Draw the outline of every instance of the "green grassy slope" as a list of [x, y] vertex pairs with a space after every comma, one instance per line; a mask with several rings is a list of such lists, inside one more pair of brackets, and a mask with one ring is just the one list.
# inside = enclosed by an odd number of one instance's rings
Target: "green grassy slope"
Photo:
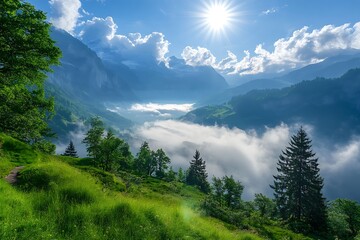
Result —
[[[196, 190], [180, 183], [169, 183], [150, 178], [142, 178], [125, 173], [120, 173], [121, 177], [89, 167], [80, 166], [87, 160], [76, 160], [69, 158], [45, 155], [32, 151], [30, 147], [11, 138], [0, 134], [0, 172], [1, 176], [0, 185], [0, 239], [148, 239], [263, 239], [254, 234], [227, 228], [223, 223], [215, 219], [202, 216], [196, 209], [203, 195]], [[18, 181], [15, 186], [8, 184], [3, 178], [13, 167], [21, 165], [26, 167], [19, 173]]]

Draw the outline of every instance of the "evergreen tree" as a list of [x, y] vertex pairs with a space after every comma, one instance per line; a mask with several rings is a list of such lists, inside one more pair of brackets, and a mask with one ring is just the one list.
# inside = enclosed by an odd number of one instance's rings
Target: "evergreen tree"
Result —
[[178, 171], [178, 172], [177, 176], [178, 174], [177, 180], [180, 182], [184, 183], [186, 179], [186, 176], [182, 168], [180, 167]]
[[210, 186], [207, 180], [206, 166], [205, 161], [200, 157], [200, 153], [197, 149], [193, 157], [194, 159], [190, 161], [190, 166], [188, 170], [188, 173], [186, 177], [186, 184], [191, 185], [198, 186], [202, 192], [208, 193], [210, 189]]
[[166, 174], [166, 180], [170, 182], [175, 181], [176, 179], [176, 173], [173, 169], [171, 165], [170, 168], [168, 172]]
[[140, 148], [140, 149], [134, 162], [134, 169], [139, 173], [145, 175], [152, 175], [155, 171], [156, 167], [156, 163], [154, 159], [154, 154], [152, 150], [150, 149], [149, 144], [145, 141]]
[[78, 158], [77, 152], [74, 145], [72, 141], [70, 141], [70, 142], [66, 149], [65, 150], [64, 154], [61, 155], [65, 156], [69, 156], [71, 157]]
[[274, 195], [279, 213], [282, 219], [287, 220], [295, 231], [326, 231], [326, 209], [325, 200], [321, 191], [323, 187], [323, 180], [319, 174], [318, 159], [313, 157], [315, 156], [311, 149], [311, 141], [307, 136], [305, 130], [301, 127], [296, 135], [292, 136], [288, 147], [282, 153], [279, 157], [278, 165], [277, 169], [278, 173], [274, 178], [274, 184], [271, 186], [274, 190]]
[[60, 49], [55, 46], [54, 41], [50, 38], [49, 31], [50, 25], [46, 19], [46, 15], [42, 12], [37, 10], [30, 4], [24, 1], [16, 0], [2, 0], [0, 8], [0, 131], [10, 135], [25, 142], [32, 144], [37, 148], [46, 152], [53, 152], [55, 148], [54, 145], [49, 143], [46, 138], [52, 135], [47, 123], [47, 120], [53, 115], [54, 107], [53, 99], [46, 98], [44, 92], [44, 82], [47, 76], [46, 73], [51, 71], [51, 65], [58, 64], [58, 60], [61, 54]]

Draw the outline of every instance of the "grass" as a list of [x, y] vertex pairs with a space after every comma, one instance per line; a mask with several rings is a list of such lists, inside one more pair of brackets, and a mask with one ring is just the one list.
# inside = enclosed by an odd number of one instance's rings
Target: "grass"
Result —
[[[34, 151], [30, 147], [4, 135], [0, 135], [0, 175], [4, 176], [15, 166], [23, 165], [26, 167], [19, 173], [17, 185], [12, 186], [0, 178], [0, 239], [22, 239], [26, 240], [39, 239], [124, 239], [128, 240], [137, 239], [226, 239], [253, 240], [264, 239], [254, 232], [241, 231], [216, 219], [204, 216], [198, 209], [200, 201], [204, 198], [203, 194], [196, 189], [177, 182], [167, 182], [149, 177], [141, 177], [122, 171], [118, 176], [92, 167], [90, 159], [75, 159], [67, 157], [43, 155]], [[277, 239], [302, 239], [280, 228], [264, 229], [266, 238]]]
[[6, 136], [0, 135], [2, 144], [0, 157], [1, 175], [5, 176], [14, 166], [24, 165], [26, 167], [19, 173], [17, 185], [13, 186], [0, 179], [0, 239], [92, 239], [255, 239], [262, 239], [254, 234], [235, 230], [229, 230], [221, 221], [203, 216], [193, 208], [194, 204], [201, 199], [202, 195], [196, 190], [180, 183], [169, 183], [151, 178], [140, 178], [123, 172], [121, 178], [91, 167], [77, 166], [77, 160], [70, 164], [71, 160], [60, 157], [43, 155], [34, 151], [28, 146]]

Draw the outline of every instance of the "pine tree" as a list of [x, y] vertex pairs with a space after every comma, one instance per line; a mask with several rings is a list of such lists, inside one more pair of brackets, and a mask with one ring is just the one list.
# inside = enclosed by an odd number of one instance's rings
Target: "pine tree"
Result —
[[274, 194], [279, 214], [282, 219], [287, 220], [295, 231], [303, 232], [308, 230], [313, 231], [324, 231], [326, 227], [326, 209], [325, 200], [321, 191], [323, 187], [323, 180], [319, 173], [318, 161], [311, 149], [311, 141], [307, 136], [305, 130], [301, 127], [296, 135], [292, 136], [288, 147], [281, 154], [277, 165], [278, 175], [274, 176], [274, 184], [270, 187], [274, 189]]
[[70, 141], [70, 142], [66, 149], [65, 150], [64, 154], [61, 155], [65, 156], [69, 156], [71, 157], [78, 158], [77, 152], [74, 145], [72, 141]]
[[193, 157], [194, 159], [190, 161], [190, 166], [188, 170], [188, 173], [186, 177], [186, 183], [190, 185], [199, 186], [200, 190], [206, 193], [208, 193], [210, 189], [210, 186], [207, 180], [206, 166], [205, 161], [200, 157], [200, 153], [197, 149]]

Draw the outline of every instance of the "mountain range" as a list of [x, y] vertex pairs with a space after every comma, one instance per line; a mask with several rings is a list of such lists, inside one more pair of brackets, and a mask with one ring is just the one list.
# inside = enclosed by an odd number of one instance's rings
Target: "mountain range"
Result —
[[239, 95], [233, 98], [228, 102], [220, 105], [208, 106], [199, 108], [190, 112], [180, 119], [184, 121], [189, 121], [201, 124], [210, 125], [225, 125], [229, 127], [237, 127], [241, 129], [250, 129], [263, 130], [265, 126], [272, 127], [283, 123], [290, 124], [307, 124], [315, 126], [316, 131], [329, 139], [338, 140], [348, 138], [355, 134], [360, 134], [360, 69], [354, 69], [349, 71], [341, 77], [332, 79], [320, 78], [310, 81], [303, 81], [292, 86], [280, 89], [253, 90], [243, 95]]
[[360, 53], [357, 49], [353, 51], [349, 51], [333, 57], [328, 58], [321, 62], [308, 65], [304, 67], [276, 77], [268, 78], [260, 78], [251, 80], [238, 86], [227, 89], [221, 93], [204, 99], [198, 105], [217, 104], [228, 101], [233, 97], [242, 94], [244, 94], [252, 90], [259, 89], [278, 89], [290, 86], [304, 80], [311, 80], [318, 77], [329, 78], [336, 78], [341, 76], [349, 70], [351, 69], [360, 67]]

